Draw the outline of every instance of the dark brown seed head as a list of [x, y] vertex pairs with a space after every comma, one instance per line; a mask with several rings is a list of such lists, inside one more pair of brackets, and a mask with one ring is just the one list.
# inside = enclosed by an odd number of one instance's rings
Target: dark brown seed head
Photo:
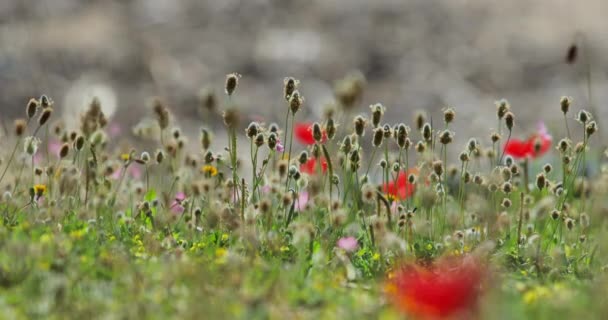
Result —
[[446, 124], [448, 124], [454, 121], [455, 117], [455, 111], [453, 108], [449, 107], [448, 108], [444, 110], [444, 120]]
[[223, 116], [224, 124], [229, 128], [233, 128], [237, 127], [239, 122], [240, 122], [240, 114], [236, 108], [232, 107], [224, 111]]
[[330, 140], [334, 139], [337, 130], [335, 122], [333, 118], [331, 117], [330, 116], [327, 120], [325, 127], [326, 135], [327, 133], [327, 138]]
[[365, 118], [363, 116], [359, 115], [355, 117], [354, 122], [355, 134], [360, 137], [364, 135], [367, 122]]
[[443, 166], [443, 162], [440, 160], [435, 160], [437, 161], [433, 161], [432, 166], [434, 172], [439, 176], [441, 176], [442, 175], [444, 170]]
[[299, 111], [302, 106], [304, 99], [300, 94], [298, 90], [295, 90], [291, 95], [290, 99], [289, 100], [289, 106], [290, 110], [294, 116], [298, 111]]
[[250, 139], [254, 139], [252, 138], [256, 137], [260, 130], [260, 127], [258, 123], [256, 122], [251, 122], [247, 128], [246, 130], [246, 134]]
[[258, 133], [255, 139], [255, 144], [257, 147], [261, 147], [265, 142], [265, 138], [263, 133]]
[[48, 108], [52, 106], [53, 102], [49, 97], [43, 94], [40, 98], [39, 100], [40, 102], [40, 106], [43, 108]]
[[503, 99], [499, 100], [500, 101], [495, 102], [497, 110], [497, 117], [500, 119], [502, 119], [510, 109], [510, 106], [507, 100]]
[[578, 48], [576, 44], [572, 44], [568, 49], [567, 51], [566, 58], [565, 60], [567, 64], [573, 64], [576, 62], [578, 55]]
[[167, 109], [164, 105], [162, 101], [160, 99], [156, 98], [153, 102], [153, 110], [157, 118], [158, 123], [161, 129], [162, 130], [166, 129], [169, 125], [169, 114]]
[[562, 98], [561, 96], [560, 103], [561, 111], [562, 111], [564, 115], [568, 113], [572, 100], [572, 98], [567, 96], [563, 96]]
[[431, 123], [425, 123], [422, 128], [422, 135], [423, 139], [427, 142], [430, 142], [432, 139], [432, 128], [430, 124]]
[[576, 118], [580, 123], [585, 124], [589, 121], [590, 121], [592, 117], [590, 113], [585, 110], [580, 110], [577, 114]]
[[591, 121], [586, 125], [585, 130], [587, 137], [589, 137], [594, 134], [597, 130], [597, 125], [595, 121]]
[[15, 133], [17, 137], [21, 137], [24, 133], [27, 126], [27, 122], [23, 119], [16, 119], [14, 123], [15, 129]]
[[284, 80], [284, 98], [288, 101], [289, 101], [292, 94], [296, 89], [298, 84], [299, 84], [299, 81], [292, 77], [286, 77]]
[[312, 126], [312, 132], [314, 140], [318, 143], [322, 142], [323, 136], [321, 126], [318, 122], [314, 122]]
[[30, 99], [26, 107], [26, 114], [29, 120], [35, 116], [39, 104], [38, 101], [36, 99], [32, 98], [33, 99]]
[[453, 133], [448, 130], [443, 130], [440, 134], [439, 139], [440, 143], [446, 145], [452, 142], [453, 140]]
[[203, 150], [208, 150], [210, 146], [211, 142], [211, 134], [206, 128], [202, 128], [201, 131], [201, 145]]
[[205, 110], [212, 111], [216, 110], [217, 104], [217, 99], [214, 91], [210, 89], [207, 89], [202, 92], [200, 96], [201, 108]]
[[498, 132], [493, 132], [491, 135], [491, 139], [492, 143], [494, 143], [498, 142], [501, 138], [500, 134], [496, 133]]
[[415, 114], [415, 119], [416, 127], [418, 131], [421, 131], [426, 122], [426, 117], [424, 113], [425, 112], [420, 111]]
[[380, 103], [376, 103], [376, 104], [370, 106], [371, 111], [372, 119], [371, 121], [374, 128], [377, 128], [379, 125], [383, 115], [385, 111], [385, 107], [381, 104]]
[[44, 109], [43, 110], [38, 120], [39, 127], [40, 126], [42, 126], [47, 123], [53, 111], [53, 109], [49, 107], [48, 107]]
[[80, 135], [75, 139], [74, 145], [75, 147], [75, 149], [79, 151], [83, 149], [85, 141], [85, 140], [84, 136]]
[[225, 92], [230, 96], [233, 94], [236, 89], [238, 85], [238, 82], [241, 76], [240, 74], [236, 73], [233, 73], [226, 75], [225, 88]]
[[544, 188], [545, 188], [546, 184], [547, 183], [546, 178], [544, 173], [539, 173], [536, 177], [536, 185], [540, 191], [541, 190]]
[[269, 149], [274, 150], [276, 147], [278, 141], [277, 134], [274, 132], [270, 132], [270, 133], [268, 136], [268, 145]]
[[68, 154], [69, 150], [69, 144], [65, 143], [64, 143], [61, 148], [59, 154], [59, 155], [61, 159], [65, 158]]
[[506, 124], [507, 129], [511, 131], [514, 125], [514, 114], [511, 112], [507, 112], [504, 117], [505, 121], [505, 126]]
[[382, 144], [384, 136], [384, 130], [381, 128], [375, 128], [373, 133], [373, 145], [374, 147], [378, 147]]

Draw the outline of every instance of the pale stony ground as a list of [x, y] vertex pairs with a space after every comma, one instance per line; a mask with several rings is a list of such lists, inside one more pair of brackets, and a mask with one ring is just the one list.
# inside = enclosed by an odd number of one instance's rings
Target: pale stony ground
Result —
[[[361, 70], [368, 78], [368, 86], [359, 110], [367, 113], [369, 103], [386, 103], [391, 121], [410, 121], [414, 110], [423, 109], [436, 116], [443, 107], [450, 105], [458, 110], [456, 143], [462, 143], [472, 134], [486, 140], [488, 123], [494, 124], [494, 101], [504, 97], [509, 99], [518, 117], [518, 131], [524, 134], [533, 130], [541, 116], [558, 135], [561, 115], [557, 110], [559, 97], [566, 94], [573, 96], [577, 107], [588, 105], [585, 72], [587, 60], [592, 64], [593, 101], [602, 112], [607, 98], [608, 31], [608, 2], [600, 0], [573, 1], [561, 0], [516, 1], [340, 0], [292, 1], [255, 0], [241, 1], [197, 1], [149, 0], [127, 1], [25, 0], [5, 0], [0, 2], [0, 114], [4, 123], [21, 114], [28, 97], [46, 93], [53, 97], [61, 111], [70, 116], [93, 94], [101, 97], [106, 107], [115, 109], [114, 118], [128, 128], [150, 112], [145, 108], [151, 96], [161, 96], [167, 101], [187, 132], [196, 133], [202, 120], [196, 116], [197, 94], [201, 88], [210, 86], [221, 94], [224, 74], [235, 71], [244, 74], [236, 98], [247, 117], [282, 123], [284, 113], [280, 94], [283, 76], [292, 75], [302, 80], [301, 90], [306, 99], [306, 109], [297, 116], [301, 119], [318, 119], [324, 104], [332, 99], [332, 82], [352, 70]], [[575, 66], [563, 63], [567, 47], [575, 41], [584, 44], [580, 60]]]

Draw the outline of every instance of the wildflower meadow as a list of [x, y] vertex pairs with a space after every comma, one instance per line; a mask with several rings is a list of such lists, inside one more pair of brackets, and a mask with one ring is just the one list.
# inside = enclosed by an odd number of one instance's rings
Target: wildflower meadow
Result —
[[441, 113], [404, 113], [398, 118], [384, 116], [391, 106], [376, 102], [361, 112], [362, 100], [368, 82], [361, 73], [352, 73], [335, 82], [332, 101], [317, 119], [301, 111], [307, 108], [306, 82], [286, 76], [283, 87], [267, 88], [282, 104], [278, 122], [250, 121], [235, 98], [246, 84], [247, 74], [230, 73], [199, 99], [198, 135], [185, 134], [170, 105], [161, 96], [147, 102], [144, 125], [122, 129], [138, 138], [128, 138], [116, 133], [115, 121], [104, 114], [102, 101], [92, 96], [74, 128], [66, 126], [50, 92], [23, 102], [21, 117], [6, 127], [7, 134], [0, 142], [0, 319], [524, 319], [603, 319], [607, 315], [608, 270], [608, 170], [599, 117], [567, 96], [547, 101], [563, 121], [539, 122], [536, 128], [517, 126], [519, 107], [502, 98], [493, 105], [476, 107], [493, 109], [496, 118], [477, 136], [466, 137], [466, 144], [456, 144], [457, 127], [467, 124], [467, 114], [458, 113], [458, 106], [446, 106]]

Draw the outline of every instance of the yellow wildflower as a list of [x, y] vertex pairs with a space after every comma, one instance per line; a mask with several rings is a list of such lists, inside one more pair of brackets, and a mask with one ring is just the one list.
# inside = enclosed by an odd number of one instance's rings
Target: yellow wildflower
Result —
[[46, 191], [46, 185], [42, 184], [37, 184], [32, 188], [34, 188], [34, 192], [35, 194], [38, 198], [42, 196]]
[[120, 158], [124, 161], [129, 161], [131, 159], [131, 155], [128, 153], [124, 153], [120, 155]]
[[211, 176], [216, 176], [218, 172], [217, 168], [215, 166], [209, 165], [205, 165], [201, 168], [201, 172], [207, 174], [208, 174]]

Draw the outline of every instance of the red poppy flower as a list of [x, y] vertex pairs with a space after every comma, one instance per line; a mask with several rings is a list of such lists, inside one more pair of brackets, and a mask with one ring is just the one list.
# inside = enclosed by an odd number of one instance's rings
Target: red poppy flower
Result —
[[[294, 133], [296, 138], [301, 144], [310, 145], [314, 144], [315, 142], [313, 135], [312, 129], [313, 123], [307, 122], [303, 122], [301, 123], [296, 123], [294, 126]], [[327, 136], [326, 131], [322, 128], [322, 142], [325, 142], [327, 140]]]
[[414, 193], [415, 189], [415, 185], [410, 184], [408, 181], [408, 176], [413, 173], [415, 174], [419, 171], [415, 168], [411, 168], [405, 172], [401, 171], [398, 176], [396, 182], [394, 180], [389, 182], [383, 185], [383, 193], [394, 196], [397, 200], [404, 200], [410, 197]]
[[[509, 155], [517, 159], [521, 159], [529, 157], [532, 158], [536, 158], [542, 156], [550, 149], [552, 138], [548, 133], [543, 123], [540, 123], [538, 132], [529, 137], [527, 140], [511, 139], [506, 143], [504, 151], [506, 155]], [[537, 143], [540, 148], [536, 150]]]
[[395, 273], [386, 286], [386, 291], [393, 304], [400, 310], [418, 319], [436, 319], [449, 317], [470, 315], [474, 310], [481, 294], [481, 284], [485, 274], [484, 268], [474, 258], [469, 257], [465, 258], [455, 258], [445, 259], [428, 268], [415, 265], [409, 265], [402, 268]]
[[326, 173], [327, 169], [327, 161], [324, 159], [317, 159], [313, 157], [311, 157], [308, 161], [300, 166], [300, 171], [304, 173], [311, 174], [311, 175], [317, 173], [317, 164], [320, 163], [321, 167], [322, 173]]

